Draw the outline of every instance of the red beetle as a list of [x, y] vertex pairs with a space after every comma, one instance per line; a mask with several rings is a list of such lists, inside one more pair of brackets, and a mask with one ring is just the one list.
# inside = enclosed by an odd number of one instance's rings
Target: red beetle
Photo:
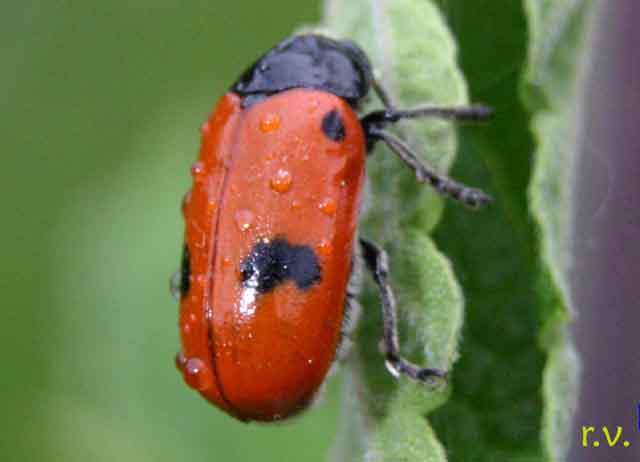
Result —
[[[307, 406], [325, 378], [346, 330], [350, 301], [354, 294], [347, 288], [361, 258], [380, 289], [384, 317], [383, 336], [386, 362], [391, 371], [422, 381], [431, 376], [444, 376], [444, 371], [418, 367], [399, 356], [394, 298], [387, 280], [387, 257], [379, 247], [363, 238], [356, 238], [358, 215], [365, 172], [365, 157], [378, 139], [386, 143], [416, 174], [419, 181], [430, 183], [438, 191], [474, 207], [490, 200], [486, 194], [439, 175], [421, 161], [403, 141], [386, 131], [384, 127], [401, 119], [432, 116], [460, 119], [483, 119], [491, 112], [484, 106], [456, 107], [427, 106], [398, 111], [374, 79], [368, 58], [356, 44], [316, 35], [298, 35], [282, 41], [252, 65], [220, 100], [203, 128], [199, 160], [192, 166], [193, 186], [183, 200], [186, 233], [181, 269], [172, 287], [180, 300], [180, 330], [183, 348], [175, 360], [187, 383], [215, 405], [241, 420], [275, 421], [296, 414]], [[359, 117], [355, 109], [372, 87], [386, 108]]]

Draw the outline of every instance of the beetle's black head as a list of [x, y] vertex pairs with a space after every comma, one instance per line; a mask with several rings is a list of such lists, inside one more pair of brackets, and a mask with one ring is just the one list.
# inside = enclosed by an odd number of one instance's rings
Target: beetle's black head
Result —
[[343, 98], [355, 107], [364, 96], [368, 93], [372, 78], [371, 65], [366, 55], [354, 42], [334, 40], [320, 35], [306, 34], [288, 38], [278, 44], [255, 62], [233, 85], [231, 90], [245, 97], [245, 106], [272, 94], [285, 90], [298, 87], [324, 90]]

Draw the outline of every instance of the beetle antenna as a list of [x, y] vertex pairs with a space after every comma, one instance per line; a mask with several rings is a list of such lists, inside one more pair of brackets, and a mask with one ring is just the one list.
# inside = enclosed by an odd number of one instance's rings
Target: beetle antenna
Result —
[[387, 110], [387, 117], [391, 118], [393, 122], [402, 119], [409, 119], [429, 117], [447, 118], [458, 120], [463, 120], [480, 121], [489, 119], [493, 114], [493, 110], [490, 106], [476, 104], [468, 106], [449, 106], [427, 105], [419, 106], [411, 109], [401, 110]]
[[464, 121], [481, 121], [488, 120], [492, 116], [494, 111], [491, 107], [484, 105], [477, 104], [468, 106], [454, 106], [424, 105], [409, 109], [388, 109], [373, 111], [363, 117], [361, 121], [364, 127], [375, 125], [379, 126], [397, 122], [403, 119], [411, 119], [431, 117]]
[[375, 92], [387, 111], [395, 111], [394, 106], [391, 101], [391, 98], [387, 91], [380, 84], [374, 77], [371, 82], [373, 88]]
[[396, 109], [389, 94], [380, 84], [376, 79], [372, 79], [372, 86], [375, 92], [386, 109], [371, 112], [363, 117], [361, 121], [365, 127], [375, 124], [380, 126], [396, 122], [403, 119], [411, 119], [432, 117], [465, 121], [482, 121], [490, 119], [494, 112], [493, 108], [481, 104], [477, 104], [465, 106], [433, 105], [423, 105], [408, 109]]

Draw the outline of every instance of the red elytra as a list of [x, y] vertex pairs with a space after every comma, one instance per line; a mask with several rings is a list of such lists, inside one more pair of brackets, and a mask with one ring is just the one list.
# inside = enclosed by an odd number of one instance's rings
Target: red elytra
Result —
[[[185, 196], [182, 206], [186, 228], [182, 268], [173, 286], [180, 299], [180, 332], [183, 346], [175, 361], [187, 384], [201, 393], [207, 400], [240, 420], [272, 421], [293, 415], [306, 408], [322, 383], [336, 355], [345, 327], [345, 312], [349, 307], [347, 291], [355, 257], [363, 260], [381, 291], [384, 319], [383, 346], [387, 365], [394, 375], [402, 374], [419, 381], [446, 375], [444, 371], [417, 367], [399, 354], [394, 300], [388, 282], [385, 252], [364, 238], [355, 239], [367, 154], [377, 140], [383, 141], [415, 171], [419, 180], [430, 182], [438, 191], [474, 207], [490, 200], [484, 193], [434, 173], [403, 142], [384, 130], [385, 126], [403, 118], [435, 116], [463, 119], [484, 119], [490, 111], [483, 107], [424, 107], [401, 111], [393, 108], [387, 95], [374, 80], [367, 57], [355, 44], [315, 35], [303, 35], [284, 40], [257, 61], [220, 100], [201, 130], [202, 142], [198, 161], [192, 165], [193, 187]], [[359, 117], [355, 110], [372, 85], [387, 109]]]
[[[321, 384], [333, 360], [339, 339], [360, 196], [364, 175], [364, 136], [357, 117], [349, 105], [335, 95], [308, 89], [291, 89], [245, 109], [241, 108], [241, 97], [232, 93], [225, 94], [202, 131], [202, 146], [192, 189], [185, 205], [186, 241], [190, 256], [191, 285], [181, 304], [180, 323], [184, 358], [198, 358], [201, 364], [196, 373], [201, 379], [193, 379], [186, 360], [178, 362], [189, 383], [200, 391], [205, 398], [241, 419], [268, 420], [291, 414], [304, 407]], [[251, 294], [242, 283], [239, 266], [256, 242], [272, 240], [285, 235], [288, 241], [317, 250], [323, 279], [305, 290], [299, 290], [291, 279], [262, 294]], [[347, 134], [341, 144], [329, 139], [320, 130], [323, 115], [336, 109], [343, 117]]]

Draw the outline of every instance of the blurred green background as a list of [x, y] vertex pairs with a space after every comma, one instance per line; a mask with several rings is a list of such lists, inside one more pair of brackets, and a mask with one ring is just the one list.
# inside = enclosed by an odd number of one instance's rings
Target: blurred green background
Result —
[[240, 424], [213, 408], [185, 386], [172, 364], [178, 346], [177, 305], [168, 292], [168, 277], [178, 267], [183, 228], [178, 206], [190, 182], [189, 167], [196, 157], [199, 141], [198, 129], [216, 101], [241, 71], [266, 49], [301, 25], [319, 20], [320, 8], [318, 2], [278, 1], [209, 2], [129, 1], [89, 2], [72, 0], [11, 2], [4, 5], [0, 27], [3, 60], [1, 92], [2, 168], [3, 321], [1, 325], [4, 356], [2, 376], [0, 460], [76, 461], [277, 460], [324, 460], [332, 442], [338, 409], [337, 378], [331, 379], [324, 400], [296, 421], [272, 427]]

